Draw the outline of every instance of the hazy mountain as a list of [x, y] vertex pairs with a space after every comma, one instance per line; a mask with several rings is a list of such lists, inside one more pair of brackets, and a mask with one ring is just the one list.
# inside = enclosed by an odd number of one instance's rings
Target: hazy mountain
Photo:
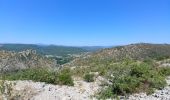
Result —
[[63, 56], [70, 54], [76, 54], [84, 52], [86, 52], [88, 51], [82, 48], [68, 46], [64, 46], [48, 45], [41, 45], [37, 44], [39, 45], [33, 44], [0, 44], [0, 50], [14, 51], [18, 52], [23, 51], [29, 49], [36, 50], [37, 52], [37, 53], [46, 55], [50, 55]]
[[79, 47], [86, 50], [90, 52], [92, 52], [100, 50], [106, 48], [111, 48], [113, 46], [81, 46], [83, 47]]

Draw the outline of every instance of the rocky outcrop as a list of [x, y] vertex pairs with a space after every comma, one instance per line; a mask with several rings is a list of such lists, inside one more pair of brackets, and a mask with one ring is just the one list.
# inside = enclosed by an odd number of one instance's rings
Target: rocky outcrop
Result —
[[16, 71], [21, 69], [34, 68], [42, 67], [43, 68], [51, 68], [56, 66], [57, 65], [55, 60], [46, 58], [46, 57], [36, 54], [36, 51], [34, 50], [28, 50], [20, 52], [4, 51], [5, 50], [1, 51], [0, 52], [0, 72], [7, 72]]

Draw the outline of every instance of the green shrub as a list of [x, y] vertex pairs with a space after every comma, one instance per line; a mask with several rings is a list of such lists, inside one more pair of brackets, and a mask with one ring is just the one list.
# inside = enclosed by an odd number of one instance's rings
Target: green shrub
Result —
[[84, 75], [84, 80], [87, 82], [94, 82], [94, 74], [88, 74], [90, 73]]
[[146, 92], [147, 95], [150, 95], [154, 93], [154, 89], [153, 88], [149, 88]]
[[104, 69], [99, 71], [99, 75], [104, 76], [107, 72], [108, 71]]
[[108, 88], [104, 89], [100, 92], [99, 91], [99, 95], [97, 95], [97, 98], [100, 100], [105, 100], [109, 98], [113, 98], [112, 99], [116, 97], [117, 96], [113, 94], [113, 92], [112, 87], [106, 87]]
[[149, 73], [149, 72], [151, 68], [151, 67], [144, 63], [145, 64], [141, 63], [143, 64], [134, 64], [131, 68], [130, 75], [132, 76], [141, 77], [146, 74]]
[[163, 75], [168, 76], [170, 75], [170, 68], [168, 67], [163, 67], [159, 69], [159, 73]]
[[54, 84], [67, 85], [72, 86], [74, 85], [71, 76], [69, 69], [65, 69], [59, 72], [50, 71], [46, 69], [42, 69], [38, 68], [40, 69], [29, 69], [23, 70], [16, 72], [5, 74], [5, 78], [8, 80], [32, 80], [38, 82], [44, 82]]
[[[116, 95], [126, 95], [134, 93], [142, 92], [146, 92], [147, 94], [151, 94], [153, 93], [155, 89], [160, 89], [164, 87], [166, 85], [165, 76], [169, 75], [170, 70], [166, 68], [161, 68], [155, 67], [152, 63], [138, 62], [131, 62], [129, 63], [120, 63], [115, 66], [109, 70], [107, 71], [112, 73], [110, 73], [111, 76], [111, 74], [115, 77], [110, 77], [110, 78], [112, 81], [112, 85], [109, 85], [109, 88], [108, 88], [102, 92], [100, 94], [101, 98], [106, 97], [108, 98], [113, 97]], [[108, 92], [105, 92], [106, 91]]]
[[71, 75], [67, 74], [59, 74], [58, 78], [59, 76], [59, 84], [63, 85], [67, 85], [72, 86], [74, 85], [73, 81], [71, 77]]
[[129, 76], [124, 76], [124, 77], [116, 79], [113, 81], [112, 90], [113, 88], [113, 93], [119, 95], [124, 95], [136, 92], [137, 90], [136, 86], [137, 87], [139, 87], [140, 83], [140, 80], [138, 78]]
[[38, 82], [44, 82], [48, 83], [57, 84], [57, 73], [55, 72], [50, 71], [46, 69], [25, 69], [27, 70], [23, 70], [16, 72], [6, 74], [5, 76], [7, 80], [32, 80]]
[[59, 74], [58, 76], [59, 84], [63, 85], [67, 85], [72, 86], [74, 85], [71, 75], [70, 69], [63, 69]]
[[170, 75], [170, 68], [166, 67], [164, 67], [160, 68], [158, 64], [152, 59], [145, 59], [142, 61], [127, 59], [118, 62], [114, 62], [114, 60], [101, 60], [97, 58], [94, 58], [93, 61], [91, 59], [91, 63], [86, 67], [77, 68], [74, 73], [76, 73], [73, 75], [81, 76], [79, 75], [84, 75], [83, 77], [85, 81], [89, 82], [92, 80], [94, 80], [94, 76], [89, 74], [89, 72], [99, 72], [99, 76], [100, 75], [110, 81], [113, 84], [104, 84], [104, 86], [108, 86], [109, 87], [105, 89], [100, 92], [98, 97], [102, 99], [110, 98], [114, 97], [115, 99], [116, 95], [126, 95], [134, 93], [146, 92], [147, 94], [151, 94], [153, 93], [155, 89], [160, 89], [164, 87], [165, 87], [166, 83], [165, 78]]

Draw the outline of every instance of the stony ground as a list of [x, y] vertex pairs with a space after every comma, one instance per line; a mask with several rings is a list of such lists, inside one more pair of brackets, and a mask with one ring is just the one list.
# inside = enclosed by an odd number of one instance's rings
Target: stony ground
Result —
[[[99, 90], [100, 92], [101, 87], [100, 84], [103, 79], [102, 77], [98, 77], [95, 82], [89, 83], [86, 82], [82, 80], [75, 80], [74, 83], [75, 83], [74, 87], [64, 86], [55, 85], [47, 84], [41, 82], [25, 81], [16, 81], [13, 90], [14, 88], [13, 96], [21, 98], [16, 100], [89, 100], [96, 99], [92, 96], [95, 95]], [[170, 100], [170, 77], [168, 77], [167, 80], [168, 85], [163, 89], [161, 90], [156, 90], [154, 94], [150, 95], [146, 95], [146, 93], [134, 94], [129, 96], [128, 99], [124, 99], [126, 98], [124, 97], [119, 98], [122, 100]]]
[[27, 81], [17, 81], [15, 87], [14, 85], [14, 90], [19, 92], [16, 92], [20, 95], [24, 95], [21, 97], [26, 100], [59, 100], [88, 100], [93, 98], [93, 95], [99, 91], [101, 87], [98, 85], [102, 84], [99, 81], [103, 79], [100, 77], [98, 77], [95, 82], [89, 83], [82, 81], [77, 81], [73, 82], [75, 83], [74, 87], [64, 86], [54, 85], [37, 82]]

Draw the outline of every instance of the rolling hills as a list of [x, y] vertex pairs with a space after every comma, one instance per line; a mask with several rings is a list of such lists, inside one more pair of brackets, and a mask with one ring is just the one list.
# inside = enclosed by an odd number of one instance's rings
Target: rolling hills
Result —
[[[141, 93], [152, 94], [157, 89], [163, 89], [166, 85], [166, 83], [165, 78], [170, 75], [170, 68], [167, 66], [161, 67], [161, 63], [158, 63], [158, 62], [166, 60], [170, 58], [170, 45], [168, 44], [155, 44], [143, 43], [140, 43], [136, 44], [132, 44], [123, 46], [119, 46], [111, 48], [104, 49], [93, 53], [90, 53], [79, 58], [78, 58], [71, 62], [67, 64], [65, 64], [65, 67], [71, 67], [73, 72], [73, 75], [81, 77], [88, 81], [93, 81], [94, 75], [93, 73], [98, 73], [98, 75], [103, 77], [107, 80], [103, 83], [105, 88], [103, 88], [99, 94], [99, 98], [101, 99], [116, 98], [118, 94], [119, 96], [122, 95], [124, 96], [129, 95], [135, 93]], [[168, 62], [164, 62], [166, 66], [170, 63]]]
[[[20, 68], [20, 65], [24, 65], [23, 70], [11, 73], [2, 74], [1, 79], [6, 79], [6, 80], [19, 82], [21, 84], [33, 84], [29, 87], [35, 87], [41, 85], [39, 82], [45, 82], [43, 86], [39, 88], [43, 89], [43, 91], [37, 93], [44, 95], [48, 93], [47, 97], [51, 97], [55, 98], [57, 96], [51, 95], [54, 93], [59, 97], [63, 96], [62, 92], [57, 92], [58, 90], [63, 91], [68, 94], [63, 97], [71, 98], [77, 97], [83, 95], [85, 99], [89, 100], [91, 97], [95, 99], [101, 99], [103, 100], [108, 99], [125, 98], [121, 100], [131, 98], [144, 98], [140, 96], [144, 96], [147, 98], [170, 98], [166, 96], [167, 88], [169, 92], [169, 79], [165, 79], [170, 75], [170, 44], [158, 44], [140, 43], [137, 44], [132, 44], [123, 46], [119, 46], [100, 50], [83, 54], [77, 57], [72, 61], [62, 65], [58, 70], [48, 70], [42, 65], [53, 65], [52, 59], [38, 54], [34, 51], [13, 52], [1, 51], [1, 61], [6, 62], [2, 68], [4, 70], [9, 69]], [[134, 95], [135, 93], [143, 93], [136, 97]], [[38, 95], [36, 94], [30, 98], [38, 97], [42, 95]], [[163, 95], [163, 97], [157, 97], [157, 95]], [[154, 92], [159, 90], [159, 94]], [[32, 80], [34, 82], [26, 81], [28, 80]], [[49, 84], [53, 84], [49, 88]], [[48, 88], [44, 90], [44, 88], [44, 86]], [[61, 85], [68, 85], [66, 86], [59, 86]], [[43, 67], [37, 67], [41, 65]], [[22, 80], [20, 82], [17, 80]]]
[[99, 63], [103, 63], [103, 64], [110, 61], [113, 62], [121, 61], [127, 59], [139, 60], [154, 59], [156, 60], [168, 58], [170, 57], [170, 45], [168, 44], [155, 44], [143, 43], [139, 43], [137, 44], [132, 44], [123, 46], [119, 46], [111, 48], [104, 49], [97, 51], [93, 53], [89, 53], [89, 54], [85, 56], [75, 60], [75, 61], [71, 63], [76, 66], [84, 66], [89, 65], [95, 62]]
[[89, 52], [85, 49], [76, 47], [67, 46], [63, 46], [49, 45], [44, 45], [28, 44], [1, 44], [0, 49], [1, 50], [13, 51], [18, 52], [30, 49], [38, 51], [37, 52], [37, 53], [45, 55], [61, 56], [67, 56], [69, 54], [77, 54], [85, 52]]

